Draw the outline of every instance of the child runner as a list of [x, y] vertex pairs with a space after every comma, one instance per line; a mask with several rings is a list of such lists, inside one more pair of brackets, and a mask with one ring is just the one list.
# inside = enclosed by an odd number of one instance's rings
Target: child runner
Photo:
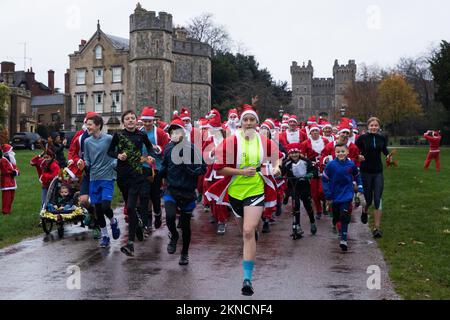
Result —
[[[16, 161], [14, 155], [12, 151], [12, 146], [5, 144], [0, 149], [0, 171], [1, 175], [0, 182], [0, 186], [2, 193], [2, 211], [3, 215], [7, 215], [11, 214], [12, 210], [12, 205], [14, 201], [15, 193], [16, 188], [17, 190], [17, 184], [15, 178], [19, 175], [19, 171], [16, 165]], [[7, 150], [6, 154], [3, 153]]]
[[248, 296], [253, 295], [252, 278], [256, 253], [257, 228], [262, 216], [264, 207], [275, 208], [277, 203], [276, 184], [274, 177], [281, 174], [278, 147], [266, 138], [259, 135], [256, 131], [259, 120], [258, 114], [252, 106], [244, 105], [241, 112], [240, 119], [242, 126], [235, 135], [228, 138], [216, 149], [217, 160], [213, 168], [221, 175], [226, 177], [210, 187], [206, 194], [209, 200], [214, 199], [217, 203], [230, 205], [243, 231], [243, 259], [244, 281], [241, 294]]
[[183, 245], [179, 262], [180, 265], [189, 265], [189, 249], [191, 238], [191, 226], [190, 226], [192, 214], [196, 206], [196, 190], [198, 176], [203, 175], [206, 171], [206, 166], [203, 161], [200, 150], [196, 148], [194, 144], [188, 141], [183, 121], [176, 115], [170, 126], [169, 131], [171, 141], [166, 147], [161, 167], [161, 177], [166, 179], [167, 185], [167, 189], [164, 196], [167, 226], [170, 232], [170, 242], [167, 247], [168, 254], [175, 254], [179, 237], [176, 225], [176, 220], [177, 210], [180, 214], [180, 221], [182, 233]]
[[289, 193], [293, 198], [294, 202], [293, 212], [294, 211], [293, 235], [298, 235], [300, 238], [303, 234], [300, 222], [300, 210], [301, 206], [300, 201], [302, 201], [310, 219], [311, 228], [311, 232], [314, 236], [317, 232], [317, 228], [312, 206], [310, 181], [313, 177], [315, 172], [318, 173], [314, 169], [312, 162], [308, 159], [300, 155], [302, 146], [298, 143], [288, 145], [288, 149], [289, 157], [283, 162], [282, 169], [282, 174], [287, 177]]
[[48, 149], [40, 155], [35, 157], [30, 161], [30, 165], [36, 167], [39, 179], [42, 185], [41, 202], [42, 207], [44, 205], [47, 197], [48, 189], [50, 185], [54, 178], [58, 176], [60, 169], [59, 165], [55, 159], [55, 153], [50, 149]]
[[105, 215], [110, 221], [113, 239], [116, 240], [120, 238], [120, 231], [117, 219], [115, 219], [111, 206], [114, 190], [114, 182], [116, 178], [116, 173], [115, 169], [117, 165], [117, 160], [108, 156], [108, 149], [111, 143], [112, 139], [110, 135], [102, 133], [103, 125], [103, 118], [97, 114], [87, 119], [87, 129], [90, 136], [84, 143], [84, 157], [87, 171], [89, 175], [90, 182], [89, 189], [89, 195], [91, 204], [95, 206], [96, 215], [101, 232], [101, 237], [100, 248], [108, 248], [110, 244], [110, 239], [106, 225]]
[[[153, 154], [153, 147], [146, 134], [138, 130], [137, 125], [137, 114], [133, 111], [129, 110], [124, 112], [121, 119], [125, 129], [119, 132], [115, 133], [108, 150], [108, 156], [114, 159], [118, 159], [117, 166], [117, 183], [127, 208], [129, 223], [128, 243], [120, 249], [127, 256], [134, 257], [134, 242], [137, 235], [140, 241], [144, 241], [143, 228], [148, 226], [148, 208], [150, 193], [150, 186], [142, 167], [143, 158], [142, 154], [144, 144], [149, 154]], [[141, 215], [143, 226], [139, 226], [139, 221], [136, 210], [138, 199], [139, 201], [139, 211]], [[149, 160], [153, 161], [153, 158], [148, 157]]]
[[436, 168], [437, 172], [440, 172], [441, 168], [440, 161], [440, 145], [442, 138], [442, 137], [438, 131], [428, 131], [424, 134], [424, 138], [430, 143], [430, 150], [429, 152], [424, 166], [425, 170], [428, 170], [432, 160], [436, 160]]
[[348, 226], [351, 221], [352, 204], [354, 192], [353, 181], [357, 180], [358, 192], [363, 193], [361, 177], [359, 171], [354, 162], [348, 159], [349, 151], [348, 147], [345, 143], [340, 143], [335, 146], [336, 159], [328, 163], [322, 177], [323, 187], [327, 201], [331, 201], [333, 216], [333, 224], [336, 225], [340, 236], [340, 247], [345, 253], [348, 249]]

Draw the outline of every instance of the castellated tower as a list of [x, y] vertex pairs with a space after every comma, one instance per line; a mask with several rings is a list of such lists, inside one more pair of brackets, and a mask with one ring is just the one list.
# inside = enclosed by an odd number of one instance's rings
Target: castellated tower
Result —
[[307, 65], [299, 66], [297, 62], [293, 61], [291, 68], [292, 81], [293, 99], [292, 103], [298, 111], [299, 116], [305, 116], [303, 115], [309, 111], [312, 107], [312, 89], [314, 69], [311, 60], [309, 60]]
[[130, 100], [131, 107], [140, 113], [143, 107], [147, 105], [153, 105], [158, 111], [158, 115], [165, 119], [170, 119], [171, 103], [171, 87], [172, 51], [173, 43], [172, 38], [173, 28], [172, 15], [161, 11], [157, 17], [155, 12], [145, 10], [139, 4], [134, 13], [130, 17], [130, 41], [129, 64], [130, 79], [128, 91]]
[[355, 81], [356, 77], [357, 67], [354, 60], [349, 60], [349, 63], [346, 65], [339, 65], [338, 59], [334, 62], [333, 73], [335, 84], [335, 107], [338, 111], [342, 106], [346, 106], [346, 102], [344, 96], [345, 91], [348, 86]]

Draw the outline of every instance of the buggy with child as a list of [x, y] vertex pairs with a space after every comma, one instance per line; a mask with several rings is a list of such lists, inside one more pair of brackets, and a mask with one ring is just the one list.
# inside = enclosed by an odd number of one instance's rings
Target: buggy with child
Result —
[[49, 235], [53, 228], [53, 224], [57, 226], [58, 236], [63, 239], [64, 236], [64, 226], [68, 224], [81, 224], [81, 228], [85, 226], [85, 219], [88, 215], [88, 211], [79, 204], [79, 187], [80, 185], [78, 179], [73, 179], [66, 169], [61, 171], [60, 175], [54, 178], [49, 186], [47, 196], [43, 204], [40, 215], [41, 219], [41, 224], [45, 233]]

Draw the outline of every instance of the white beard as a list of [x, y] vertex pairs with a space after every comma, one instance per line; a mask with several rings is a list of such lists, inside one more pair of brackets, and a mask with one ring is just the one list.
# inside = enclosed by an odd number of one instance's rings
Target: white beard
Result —
[[186, 131], [190, 133], [191, 132], [193, 128], [192, 124], [189, 124], [185, 125], [185, 127]]
[[7, 155], [10, 161], [13, 165], [16, 165], [16, 161], [15, 154], [14, 152], [10, 152], [4, 155]]
[[315, 140], [311, 139], [312, 149], [317, 153], [320, 155], [323, 150], [325, 147], [325, 146], [324, 142], [322, 138], [317, 139], [319, 140]]

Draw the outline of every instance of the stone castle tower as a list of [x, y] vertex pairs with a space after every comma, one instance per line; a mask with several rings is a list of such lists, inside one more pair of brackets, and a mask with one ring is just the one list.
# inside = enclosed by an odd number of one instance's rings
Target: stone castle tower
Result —
[[193, 118], [198, 118], [210, 111], [211, 99], [211, 59], [212, 51], [209, 45], [187, 38], [185, 30], [181, 28], [174, 28], [172, 15], [164, 12], [157, 13], [143, 9], [139, 4], [130, 18], [130, 37], [129, 70], [130, 74], [128, 86], [129, 100], [131, 105], [139, 112], [143, 106], [150, 105], [155, 106], [158, 111], [157, 115], [166, 121], [170, 121], [173, 111], [185, 106], [191, 110]]
[[350, 60], [347, 65], [340, 65], [336, 59], [333, 69], [333, 78], [314, 78], [314, 69], [310, 59], [306, 65], [299, 66], [297, 62], [293, 62], [291, 67], [292, 83], [292, 101], [291, 105], [295, 108], [298, 115], [304, 120], [311, 116], [324, 116], [333, 121], [338, 117], [339, 111], [345, 104], [344, 94], [346, 87], [356, 79], [356, 65], [354, 60]]

